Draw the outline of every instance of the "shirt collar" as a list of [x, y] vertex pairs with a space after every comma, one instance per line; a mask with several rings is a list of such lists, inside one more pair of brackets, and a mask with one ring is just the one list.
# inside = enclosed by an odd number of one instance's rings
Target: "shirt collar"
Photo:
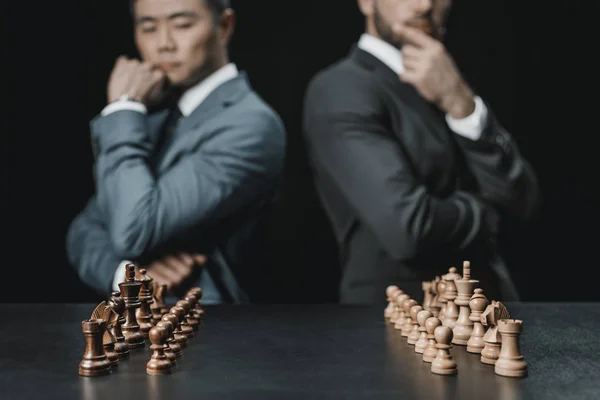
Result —
[[401, 52], [395, 47], [381, 39], [369, 34], [363, 33], [360, 38], [357, 45], [359, 48], [371, 54], [385, 64], [397, 74], [403, 73], [404, 71], [402, 56]]
[[236, 77], [239, 73], [235, 64], [230, 63], [216, 71], [200, 82], [186, 91], [181, 97], [178, 103], [179, 108], [184, 117], [186, 117], [192, 113], [214, 90], [222, 84]]

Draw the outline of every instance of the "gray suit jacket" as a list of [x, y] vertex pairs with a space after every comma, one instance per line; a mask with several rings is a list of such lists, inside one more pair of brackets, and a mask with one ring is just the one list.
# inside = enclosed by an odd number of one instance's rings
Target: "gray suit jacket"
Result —
[[96, 192], [82, 212], [75, 217], [66, 236], [68, 257], [82, 281], [104, 294], [110, 292], [115, 269], [124, 258], [142, 264], [175, 251], [199, 252], [208, 256], [207, 267], [184, 286], [206, 284], [207, 279], [215, 281], [219, 291], [217, 302], [242, 302], [246, 299], [249, 277], [259, 278], [246, 261], [256, 260], [256, 255], [251, 254], [257, 232], [275, 195], [283, 167], [285, 147], [285, 129], [278, 115], [253, 92], [245, 74], [241, 73], [238, 77], [223, 84], [215, 90], [188, 116], [182, 119], [167, 147], [160, 150], [161, 157], [155, 158], [156, 146], [167, 116], [167, 110], [146, 115], [133, 111], [119, 111], [104, 117], [98, 116], [90, 123], [96, 156], [94, 171]]

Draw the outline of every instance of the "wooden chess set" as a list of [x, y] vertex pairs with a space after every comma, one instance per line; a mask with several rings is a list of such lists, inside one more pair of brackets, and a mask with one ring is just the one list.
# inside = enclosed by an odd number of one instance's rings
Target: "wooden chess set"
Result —
[[82, 329], [86, 342], [83, 358], [79, 364], [79, 375], [90, 377], [104, 376], [110, 374], [120, 361], [129, 357], [131, 350], [145, 347], [147, 339], [151, 344], [152, 354], [146, 365], [146, 372], [150, 375], [163, 375], [170, 374], [188, 341], [201, 324], [204, 317], [204, 312], [199, 303], [203, 291], [199, 288], [190, 289], [187, 294], [172, 307], [168, 309], [165, 303], [166, 285], [157, 285], [146, 273], [144, 269], [139, 270], [140, 277], [136, 279], [136, 270], [134, 264], [127, 264], [125, 275], [125, 281], [119, 284], [120, 290], [111, 293], [110, 299], [99, 304], [94, 310], [90, 318], [82, 321]]
[[500, 376], [520, 378], [528, 376], [528, 365], [520, 351], [519, 338], [523, 328], [523, 321], [511, 317], [506, 307], [502, 302], [494, 300], [490, 302], [478, 286], [479, 281], [471, 278], [471, 264], [466, 260], [463, 264], [463, 275], [461, 276], [454, 267], [449, 268], [448, 273], [431, 281], [423, 282], [424, 299], [422, 306], [394, 284], [386, 288], [386, 294], [388, 305], [385, 309], [384, 316], [410, 345], [414, 345], [414, 351], [421, 354], [424, 362], [431, 363], [431, 372], [440, 375], [455, 375], [458, 371], [458, 366], [452, 356], [451, 350], [453, 345], [466, 346], [466, 352], [479, 356], [481, 363], [493, 366], [496, 374]]

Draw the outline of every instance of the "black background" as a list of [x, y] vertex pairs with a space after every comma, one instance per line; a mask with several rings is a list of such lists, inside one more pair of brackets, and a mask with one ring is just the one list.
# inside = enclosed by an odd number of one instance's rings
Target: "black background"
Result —
[[[593, 21], [598, 12], [597, 2], [568, 0], [546, 1], [455, 0], [448, 27], [447, 46], [467, 80], [491, 105], [505, 127], [512, 133], [539, 176], [544, 198], [541, 217], [528, 227], [509, 227], [505, 237], [511, 242], [505, 253], [526, 301], [600, 300], [597, 285], [596, 233], [597, 121], [596, 34]], [[65, 236], [68, 224], [92, 194], [92, 159], [87, 122], [105, 105], [105, 86], [115, 58], [121, 54], [136, 55], [126, 0], [65, 1], [2, 2], [4, 25], [3, 66], [8, 68], [4, 75], [0, 155], [1, 163], [1, 270], [3, 275], [0, 300], [11, 302], [72, 302], [96, 300], [98, 296], [80, 282], [65, 258]], [[240, 0], [232, 2], [238, 14], [237, 29], [231, 47], [231, 60], [248, 73], [254, 89], [284, 118], [288, 133], [288, 156], [282, 197], [271, 223], [270, 248], [264, 259], [276, 286], [271, 299], [275, 302], [335, 302], [338, 273], [335, 244], [313, 189], [300, 131], [302, 99], [308, 80], [319, 70], [344, 56], [363, 30], [363, 19], [354, 0]]]

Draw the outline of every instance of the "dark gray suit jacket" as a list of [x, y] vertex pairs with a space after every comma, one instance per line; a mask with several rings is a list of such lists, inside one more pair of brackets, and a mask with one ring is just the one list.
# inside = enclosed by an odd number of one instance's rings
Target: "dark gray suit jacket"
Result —
[[472, 261], [473, 276], [492, 299], [502, 300], [499, 290], [505, 283], [491, 267], [491, 261], [497, 258], [494, 242], [500, 216], [505, 214], [527, 219], [532, 215], [538, 201], [537, 181], [530, 167], [520, 154], [514, 141], [498, 122], [490, 110], [486, 127], [481, 138], [474, 142], [449, 131], [442, 113], [429, 104], [412, 86], [401, 82], [397, 74], [375, 57], [356, 47], [347, 58], [320, 72], [310, 83], [305, 100], [304, 129], [317, 189], [339, 244], [343, 271], [340, 294], [343, 303], [379, 303], [385, 300], [385, 286], [395, 283], [415, 297], [421, 294], [421, 282], [443, 274], [452, 266], [461, 267], [463, 259]]
[[[262, 222], [276, 193], [283, 166], [285, 147], [285, 129], [279, 117], [251, 88], [244, 72], [219, 86], [188, 116], [181, 120], [172, 139], [159, 157], [155, 158], [156, 146], [167, 116], [167, 110], [146, 115], [133, 111], [119, 111], [91, 121], [92, 140], [96, 149], [95, 172], [96, 193], [70, 226], [67, 238], [68, 258], [83, 281], [105, 295], [110, 291], [114, 272], [121, 261], [127, 259], [142, 264], [175, 251], [195, 252], [207, 255], [209, 260], [206, 270], [211, 272], [211, 277], [219, 282], [222, 274], [232, 273], [241, 288], [219, 287], [226, 301], [239, 302], [253, 290], [247, 284], [261, 280], [259, 272], [253, 269], [253, 261], [258, 265], [255, 242]], [[202, 278], [198, 274], [186, 286], [197, 284]]]

